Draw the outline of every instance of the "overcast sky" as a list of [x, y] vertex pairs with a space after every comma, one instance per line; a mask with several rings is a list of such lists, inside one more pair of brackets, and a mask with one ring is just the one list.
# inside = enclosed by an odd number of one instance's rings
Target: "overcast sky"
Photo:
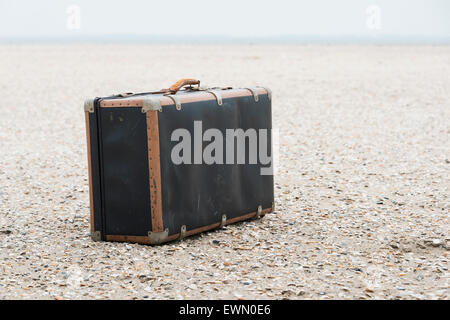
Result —
[[103, 0], [38, 0], [0, 0], [0, 39], [9, 39], [76, 38], [124, 35], [219, 36], [256, 38], [261, 37], [274, 37], [286, 35], [302, 37], [315, 36], [319, 38], [354, 37], [383, 39], [391, 37], [410, 39], [435, 39], [450, 42], [450, 0], [320, 0], [298, 1], [292, 0], [229, 0], [225, 1], [199, 0], [144, 1], [130, 0], [123, 1]]

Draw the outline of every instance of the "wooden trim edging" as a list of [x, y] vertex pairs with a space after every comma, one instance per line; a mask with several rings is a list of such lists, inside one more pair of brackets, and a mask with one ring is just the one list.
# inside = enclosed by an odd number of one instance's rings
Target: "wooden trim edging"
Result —
[[151, 212], [152, 232], [159, 232], [163, 231], [162, 208], [162, 196], [161, 179], [160, 156], [159, 136], [158, 119], [158, 111], [150, 111], [146, 113], [147, 136], [148, 146], [148, 155], [150, 196]]
[[[100, 101], [100, 107], [142, 107], [143, 99], [143, 95], [138, 97], [127, 97], [115, 99], [105, 99]], [[180, 100], [181, 104], [200, 101], [216, 100], [216, 97], [212, 94], [206, 91], [200, 91], [187, 94], [180, 94], [175, 96]], [[224, 98], [242, 97], [247, 96], [253, 96], [251, 92], [247, 89], [232, 89], [230, 90], [219, 90], [220, 95]], [[148, 95], [153, 98], [159, 99], [162, 106], [174, 105], [174, 101], [168, 97], [163, 95]], [[258, 94], [263, 95], [269, 93], [263, 88], [255, 88], [254, 91]]]
[[[115, 235], [106, 235], [106, 241], [126, 242], [146, 244], [150, 244], [149, 236], [137, 236]], [[215, 229], [219, 227], [221, 223], [220, 222], [201, 227], [186, 231], [186, 236], [188, 236]], [[244, 215], [227, 220], [225, 224], [226, 225], [232, 224], [241, 221], [247, 220], [252, 218], [256, 216], [257, 212], [256, 211]], [[177, 239], [181, 236], [179, 233], [171, 235], [164, 241], [167, 242], [172, 241]], [[265, 215], [266, 214], [272, 212], [272, 208], [267, 208], [262, 210], [261, 214]]]

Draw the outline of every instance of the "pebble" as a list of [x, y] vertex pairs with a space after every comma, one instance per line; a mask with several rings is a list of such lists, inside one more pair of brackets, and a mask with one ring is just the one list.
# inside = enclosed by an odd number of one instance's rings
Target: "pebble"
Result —
[[438, 239], [434, 239], [432, 240], [432, 244], [434, 247], [438, 247], [442, 245], [442, 242]]

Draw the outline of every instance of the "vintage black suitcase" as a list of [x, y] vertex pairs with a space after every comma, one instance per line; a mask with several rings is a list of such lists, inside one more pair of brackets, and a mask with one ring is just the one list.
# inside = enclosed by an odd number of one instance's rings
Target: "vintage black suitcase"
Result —
[[154, 92], [135, 94], [130, 93], [86, 100], [85, 107], [89, 171], [91, 236], [94, 240], [135, 242], [149, 244], [158, 244], [251, 218], [258, 218], [274, 210], [273, 168], [271, 139], [272, 135], [271, 94], [269, 89], [260, 87], [250, 88], [202, 88], [198, 80], [182, 79], [169, 88]]

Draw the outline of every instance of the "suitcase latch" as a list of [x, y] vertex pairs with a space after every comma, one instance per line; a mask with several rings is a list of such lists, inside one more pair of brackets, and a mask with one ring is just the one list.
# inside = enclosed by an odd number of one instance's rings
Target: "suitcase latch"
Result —
[[244, 88], [248, 90], [252, 93], [255, 103], [256, 102], [260, 101], [259, 100], [259, 97], [257, 91], [252, 88]]
[[222, 106], [222, 97], [218, 90], [214, 90], [209, 89], [205, 90], [205, 91], [210, 93], [214, 95], [219, 106]]
[[174, 95], [164, 95], [170, 98], [174, 103], [176, 107], [176, 110], [181, 110], [181, 103], [179, 99]]

